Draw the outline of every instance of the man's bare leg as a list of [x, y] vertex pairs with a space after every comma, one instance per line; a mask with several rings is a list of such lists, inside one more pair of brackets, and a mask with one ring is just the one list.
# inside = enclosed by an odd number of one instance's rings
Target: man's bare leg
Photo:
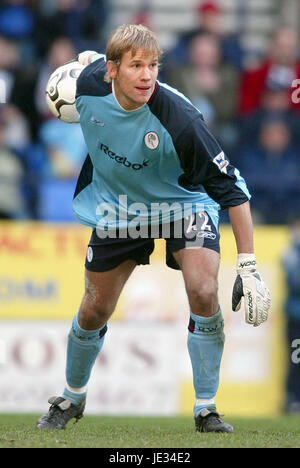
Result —
[[51, 404], [49, 412], [39, 419], [37, 427], [43, 429], [63, 429], [70, 419], [82, 417], [85, 405], [87, 386], [94, 363], [103, 345], [105, 335], [107, 328], [106, 323], [112, 314], [125, 283], [137, 264], [132, 260], [127, 260], [114, 269], [104, 272], [93, 272], [86, 270], [85, 275], [85, 293], [78, 312], [74, 317], [68, 338], [66, 368], [66, 385], [62, 397], [54, 397], [49, 400]]
[[213, 250], [203, 247], [190, 249], [186, 247], [172, 254], [181, 268], [191, 311], [188, 335], [188, 348], [193, 370], [193, 381], [195, 390], [196, 400], [194, 407], [195, 424], [198, 431], [213, 432], [233, 432], [233, 427], [222, 420], [216, 410], [215, 399], [219, 383], [219, 373], [225, 338], [223, 331], [223, 319], [218, 300], [218, 286], [219, 254]]

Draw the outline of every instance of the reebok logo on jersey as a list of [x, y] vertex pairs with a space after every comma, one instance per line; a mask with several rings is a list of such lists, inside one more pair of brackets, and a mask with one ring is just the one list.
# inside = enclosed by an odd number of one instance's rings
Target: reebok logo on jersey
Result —
[[128, 161], [126, 157], [119, 155], [114, 152], [110, 150], [110, 148], [102, 143], [100, 143], [99, 147], [101, 151], [102, 151], [108, 156], [116, 162], [120, 164], [123, 164], [125, 167], [130, 168], [136, 171], [140, 170], [144, 167], [148, 166], [149, 160], [145, 159], [144, 160], [142, 164], [138, 163], [132, 163]]
[[95, 125], [97, 125], [103, 127], [104, 127], [105, 123], [103, 121], [96, 119], [93, 115], [91, 118], [91, 122]]

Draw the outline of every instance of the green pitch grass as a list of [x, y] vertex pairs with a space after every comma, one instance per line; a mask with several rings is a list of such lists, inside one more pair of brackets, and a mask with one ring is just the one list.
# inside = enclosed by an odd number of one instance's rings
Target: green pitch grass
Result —
[[224, 418], [235, 426], [235, 434], [201, 434], [195, 432], [192, 418], [188, 417], [116, 417], [86, 416], [75, 424], [71, 420], [64, 431], [42, 431], [35, 428], [37, 415], [18, 415], [0, 414], [0, 448], [187, 448], [300, 448], [300, 416], [281, 416], [269, 418]]

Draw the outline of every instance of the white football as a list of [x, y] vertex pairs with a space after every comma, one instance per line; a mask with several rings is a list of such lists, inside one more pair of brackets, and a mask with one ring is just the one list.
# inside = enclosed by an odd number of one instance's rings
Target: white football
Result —
[[76, 81], [84, 67], [83, 65], [76, 61], [65, 64], [57, 68], [51, 75], [46, 87], [46, 101], [51, 112], [54, 116], [67, 123], [79, 123], [79, 115], [75, 105], [76, 85]]

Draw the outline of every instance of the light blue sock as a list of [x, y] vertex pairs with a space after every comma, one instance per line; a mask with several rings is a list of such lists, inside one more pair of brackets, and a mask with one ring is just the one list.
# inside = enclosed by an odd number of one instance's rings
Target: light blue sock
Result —
[[[84, 388], [88, 383], [93, 366], [98, 355], [103, 345], [104, 340], [104, 336], [107, 330], [107, 326], [106, 325], [100, 329], [94, 330], [85, 330], [80, 327], [78, 321], [78, 312], [73, 320], [71, 329], [68, 336], [66, 370], [66, 380], [69, 387], [76, 389]], [[74, 404], [78, 405], [82, 401], [86, 394], [86, 390], [83, 393], [73, 392], [68, 388], [66, 386], [63, 393], [63, 397], [69, 400]]]
[[[225, 337], [223, 330], [224, 323], [220, 307], [215, 315], [208, 317], [204, 317], [196, 315], [191, 312], [190, 323], [188, 329], [188, 349], [192, 365], [193, 375], [193, 381], [196, 397], [196, 399], [201, 399], [210, 400], [214, 398], [218, 389], [220, 365], [224, 347]], [[212, 406], [209, 402], [204, 404], [195, 404], [194, 409], [194, 415], [197, 416], [204, 407]]]

